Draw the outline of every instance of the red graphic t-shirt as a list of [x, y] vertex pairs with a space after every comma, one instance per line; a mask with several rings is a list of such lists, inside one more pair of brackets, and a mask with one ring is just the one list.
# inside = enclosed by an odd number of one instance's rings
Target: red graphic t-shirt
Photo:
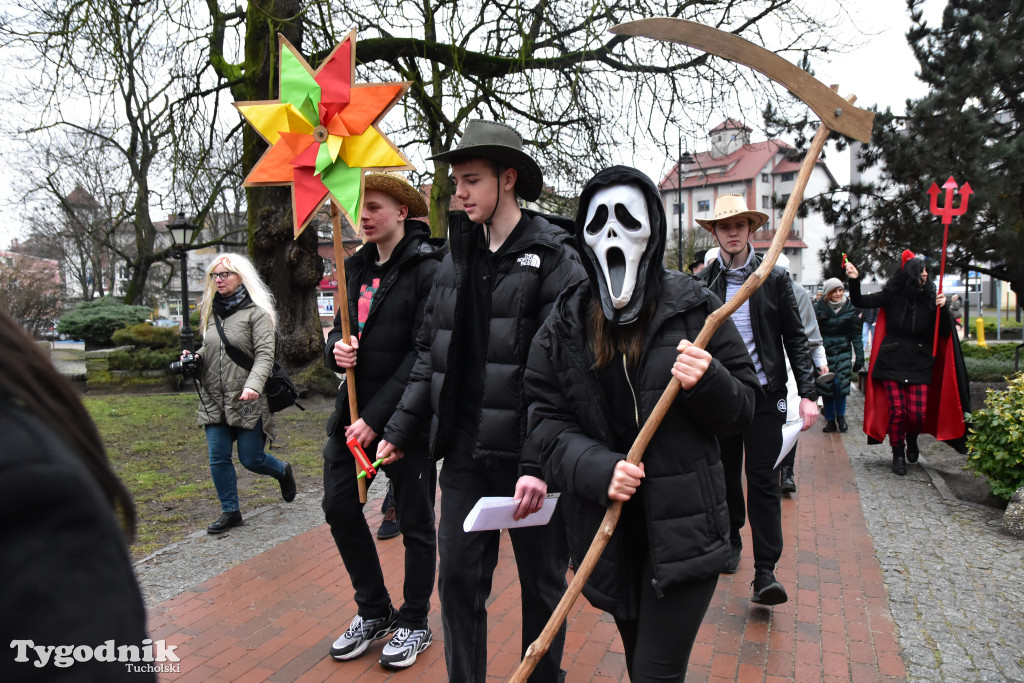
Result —
[[380, 277], [373, 277], [369, 284], [364, 283], [361, 287], [357, 304], [358, 328], [358, 332], [360, 336], [368, 317], [373, 297], [380, 285]]

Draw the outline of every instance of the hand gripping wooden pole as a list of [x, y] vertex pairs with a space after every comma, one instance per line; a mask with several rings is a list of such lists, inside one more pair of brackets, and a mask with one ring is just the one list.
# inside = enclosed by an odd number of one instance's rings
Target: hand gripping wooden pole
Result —
[[[345, 343], [349, 343], [351, 335], [345, 264], [345, 253], [343, 241], [340, 211], [335, 203], [331, 200], [331, 212], [334, 253], [336, 265], [336, 272], [339, 294], [339, 312], [342, 328], [342, 332]], [[350, 412], [350, 424], [356, 422], [359, 418], [359, 414], [356, 393], [354, 369], [350, 368], [346, 370], [346, 383]], [[358, 477], [357, 481], [360, 503], [366, 504], [367, 500], [367, 485], [365, 477]], [[357, 460], [354, 467], [358, 475], [362, 470]]]
[[[750, 275], [738, 291], [728, 302], [708, 316], [694, 343], [696, 347], [704, 349], [718, 328], [762, 285], [782, 250], [787, 239], [812, 171], [817, 162], [829, 134], [829, 127], [823, 123], [819, 127], [805, 156], [771, 246], [756, 271]], [[523, 660], [510, 680], [515, 683], [524, 683], [549, 648], [554, 637], [596, 565], [598, 559], [611, 538], [621, 513], [622, 501], [611, 501], [595, 537], [566, 591], [539, 637], [529, 646]], [[650, 441], [680, 389], [679, 383], [673, 376], [627, 454], [627, 462], [638, 465]], [[852, 96], [848, 100], [851, 104], [856, 98]]]

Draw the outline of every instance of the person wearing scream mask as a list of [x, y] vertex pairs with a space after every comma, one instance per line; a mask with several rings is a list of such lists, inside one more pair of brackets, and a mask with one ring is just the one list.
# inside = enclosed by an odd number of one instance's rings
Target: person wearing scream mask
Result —
[[[423, 425], [430, 425], [429, 448], [434, 461], [444, 458], [440, 473], [441, 505], [438, 526], [438, 584], [448, 677], [453, 682], [483, 682], [487, 676], [487, 601], [498, 556], [498, 531], [463, 532], [464, 517], [482, 496], [513, 496], [521, 501], [515, 515], [518, 520], [540, 509], [547, 492], [539, 465], [520, 463], [526, 428], [527, 399], [521, 378], [532, 340], [560, 292], [587, 277], [566, 231], [542, 216], [520, 208], [516, 199], [535, 201], [543, 188], [539, 165], [524, 150], [519, 134], [498, 122], [470, 121], [457, 148], [431, 158], [451, 165], [455, 194], [466, 210], [452, 213], [449, 220], [450, 251], [441, 262], [427, 303], [423, 328], [417, 340], [418, 356], [398, 409], [385, 427], [378, 453], [386, 465], [403, 456]], [[509, 529], [522, 589], [522, 651], [541, 633], [564, 591], [568, 561], [558, 509], [548, 525]], [[559, 681], [564, 627], [529, 680]]]
[[[731, 551], [725, 483], [717, 439], [739, 432], [751, 421], [758, 382], [744, 344], [733, 322], [727, 319], [703, 350], [692, 345], [710, 313], [722, 304], [698, 278], [663, 268], [666, 228], [663, 206], [653, 181], [636, 169], [617, 165], [597, 173], [583, 189], [576, 219], [576, 240], [590, 279], [565, 293], [535, 339], [526, 370], [526, 385], [531, 401], [525, 458], [542, 462], [547, 480], [560, 491], [572, 559], [579, 567], [612, 501], [624, 501], [620, 521], [583, 590], [590, 603], [612, 614], [622, 638], [630, 680], [683, 680], [693, 641]], [[626, 462], [626, 455], [673, 376], [682, 386], [637, 466]]]
[[[760, 385], [753, 421], [741, 434], [720, 438], [729, 504], [732, 554], [727, 572], [737, 572], [741, 554], [740, 530], [749, 516], [755, 569], [752, 585], [752, 602], [765, 605], [781, 604], [789, 599], [786, 590], [773, 574], [783, 548], [780, 478], [774, 467], [782, 446], [782, 428], [787, 414], [787, 372], [784, 354], [788, 357], [797, 386], [804, 431], [814, 425], [818, 416], [815, 374], [807, 338], [789, 277], [782, 269], [773, 269], [767, 275], [763, 284], [732, 316], [754, 363]], [[720, 247], [718, 257], [700, 274], [710, 289], [724, 301], [729, 300], [761, 262], [750, 244], [751, 234], [769, 220], [766, 214], [748, 208], [742, 195], [722, 195], [716, 200], [714, 218], [696, 221], [713, 234]], [[747, 480], [746, 507], [744, 503], [742, 479], [744, 472]]]

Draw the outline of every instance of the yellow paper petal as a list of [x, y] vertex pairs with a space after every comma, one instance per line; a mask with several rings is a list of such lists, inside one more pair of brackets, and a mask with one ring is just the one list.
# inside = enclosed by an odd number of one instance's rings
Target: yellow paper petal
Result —
[[394, 148], [389, 141], [374, 128], [370, 126], [364, 134], [345, 137], [341, 155], [346, 164], [351, 167], [406, 167], [407, 162]]
[[302, 116], [296, 108], [289, 103], [270, 103], [251, 105], [239, 105], [238, 110], [270, 145], [276, 144], [280, 137], [280, 132], [312, 134], [313, 128]]
[[328, 135], [327, 142], [327, 147], [331, 155], [332, 162], [336, 161], [341, 150], [344, 141], [344, 137], [333, 135]]

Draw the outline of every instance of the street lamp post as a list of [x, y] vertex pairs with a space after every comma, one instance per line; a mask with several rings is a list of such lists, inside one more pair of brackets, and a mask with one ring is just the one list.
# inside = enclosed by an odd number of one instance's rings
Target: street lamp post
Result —
[[677, 206], [676, 206], [678, 217], [677, 250], [678, 268], [679, 272], [683, 272], [682, 239], [683, 217], [682, 192], [681, 182], [682, 180], [682, 157], [681, 138], [678, 143], [677, 172]]
[[180, 260], [180, 267], [182, 307], [182, 326], [180, 332], [181, 349], [193, 351], [194, 335], [190, 323], [187, 271], [188, 248], [200, 228], [185, 219], [184, 213], [180, 212], [168, 222], [168, 229], [172, 238], [174, 256]]

